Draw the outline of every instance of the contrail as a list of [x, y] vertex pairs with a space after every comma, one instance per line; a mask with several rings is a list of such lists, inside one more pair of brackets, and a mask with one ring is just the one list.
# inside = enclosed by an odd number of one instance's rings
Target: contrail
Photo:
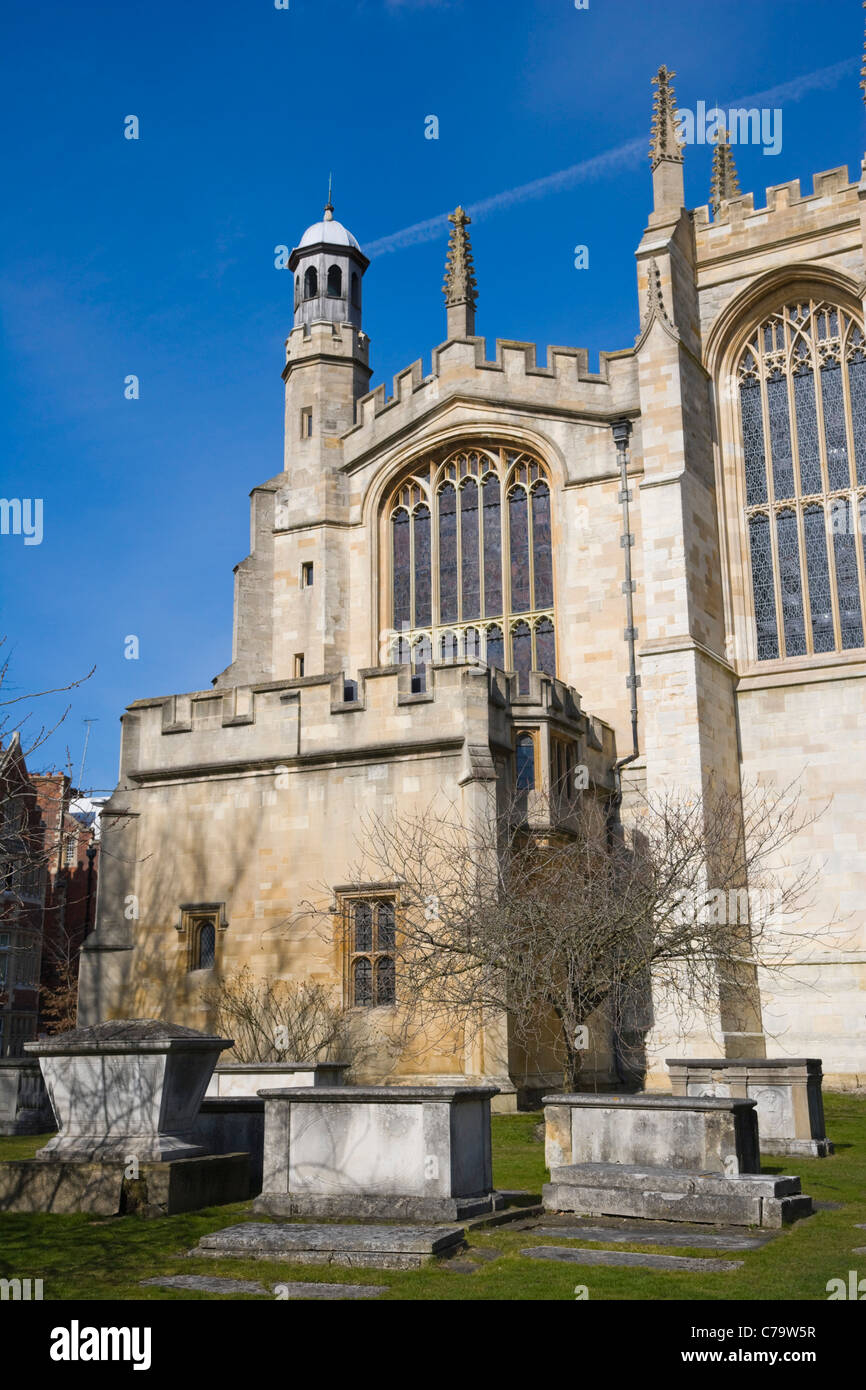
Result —
[[[622, 168], [637, 165], [647, 152], [647, 137], [642, 135], [566, 168], [494, 195], [469, 206], [467, 210], [475, 221], [516, 204], [537, 199]], [[859, 58], [850, 58], [766, 90], [725, 104], [729, 110], [731, 107], [778, 104], [783, 101], [795, 102], [812, 91], [832, 87], [859, 64]], [[440, 238], [447, 228], [447, 211], [373, 241], [364, 249], [369, 259]]]

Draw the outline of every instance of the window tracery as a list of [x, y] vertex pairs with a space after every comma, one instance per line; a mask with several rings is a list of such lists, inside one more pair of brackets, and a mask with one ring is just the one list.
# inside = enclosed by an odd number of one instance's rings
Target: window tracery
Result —
[[866, 336], [854, 317], [840, 306], [805, 298], [776, 310], [752, 335], [740, 354], [736, 369], [745, 478], [745, 510], [749, 545], [758, 660], [839, 652], [863, 646], [862, 598], [864, 577], [861, 517], [866, 500]]
[[395, 490], [386, 509], [389, 538], [392, 645], [391, 660], [411, 664], [415, 675], [423, 675], [432, 660], [480, 659], [493, 666], [517, 671], [525, 687], [531, 669], [556, 674], [550, 481], [541, 462], [516, 448], [466, 447], [418, 463]]

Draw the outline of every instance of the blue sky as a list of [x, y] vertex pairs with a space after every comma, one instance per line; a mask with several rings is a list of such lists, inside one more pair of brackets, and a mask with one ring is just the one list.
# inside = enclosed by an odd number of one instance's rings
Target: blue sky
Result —
[[[35, 5], [6, 0], [0, 113], [5, 134], [0, 275], [1, 495], [44, 500], [42, 545], [0, 535], [0, 632], [7, 634], [15, 694], [63, 684], [98, 668], [82, 689], [42, 702], [33, 722], [52, 721], [70, 700], [71, 713], [33, 763], [80, 766], [85, 719], [93, 719], [84, 784], [106, 790], [115, 783], [121, 711], [133, 698], [203, 688], [230, 661], [232, 568], [248, 551], [248, 491], [281, 468], [283, 342], [291, 324], [290, 274], [274, 268], [274, 246], [294, 243], [321, 212], [331, 169], [337, 215], [375, 255], [365, 280], [365, 318], [377, 384], [442, 341], [446, 325], [441, 286], [449, 208], [479, 206], [472, 230], [479, 289], [478, 333], [537, 342], [604, 350], [630, 346], [637, 328], [633, 254], [650, 211], [649, 135], [652, 75], [662, 61], [675, 69], [678, 105], [723, 104], [782, 87], [783, 144], [776, 157], [750, 146], [736, 150], [741, 183], [761, 204], [766, 186], [846, 163], [855, 177], [864, 146], [864, 110], [858, 85], [864, 13], [858, 0], [726, 0], [724, 6], [668, 0], [592, 0], [585, 11], [564, 0], [293, 0], [285, 11], [266, 0]], [[686, 151], [686, 193], [691, 206], [708, 201], [710, 151], [694, 146]], [[140, 140], [123, 139], [124, 117], [139, 117]], [[140, 378], [140, 400], [124, 400], [124, 377]], [[574, 270], [575, 245], [589, 246], [589, 269]], [[424, 139], [425, 116], [439, 117], [439, 140]], [[139, 660], [124, 659], [124, 638], [140, 638]], [[529, 194], [511, 191], [567, 169]]]

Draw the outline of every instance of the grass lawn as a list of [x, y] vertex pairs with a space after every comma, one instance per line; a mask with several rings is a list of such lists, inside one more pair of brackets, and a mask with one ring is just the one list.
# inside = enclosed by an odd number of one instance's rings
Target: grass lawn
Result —
[[[0, 1214], [0, 1277], [43, 1278], [45, 1300], [147, 1300], [212, 1298], [216, 1296], [140, 1287], [139, 1280], [159, 1275], [198, 1273], [256, 1280], [267, 1287], [287, 1280], [388, 1285], [387, 1300], [573, 1300], [575, 1284], [587, 1285], [591, 1300], [827, 1300], [827, 1280], [847, 1277], [851, 1268], [866, 1276], [866, 1255], [852, 1255], [852, 1248], [866, 1245], [866, 1230], [857, 1230], [857, 1223], [866, 1223], [866, 1096], [826, 1095], [827, 1131], [838, 1147], [835, 1156], [821, 1160], [767, 1159], [764, 1171], [799, 1174], [805, 1191], [829, 1207], [783, 1231], [762, 1249], [723, 1257], [744, 1262], [740, 1269], [710, 1275], [585, 1267], [521, 1258], [520, 1249], [540, 1243], [530, 1231], [512, 1231], [508, 1226], [470, 1231], [468, 1259], [476, 1258], [475, 1273], [459, 1272], [445, 1263], [422, 1270], [403, 1272], [340, 1269], [243, 1260], [187, 1259], [185, 1254], [203, 1234], [253, 1216], [249, 1202], [163, 1219], [99, 1218], [83, 1215]], [[494, 1177], [498, 1188], [539, 1191], [546, 1178], [542, 1144], [534, 1137], [540, 1114], [493, 1117]], [[45, 1139], [0, 1139], [0, 1160], [29, 1157]], [[718, 1257], [720, 1252], [644, 1245], [615, 1247]], [[483, 1259], [483, 1250], [499, 1253], [496, 1259]]]

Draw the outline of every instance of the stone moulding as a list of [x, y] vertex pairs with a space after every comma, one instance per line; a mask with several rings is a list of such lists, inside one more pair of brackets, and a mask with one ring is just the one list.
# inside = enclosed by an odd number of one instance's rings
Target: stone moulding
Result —
[[265, 1103], [265, 1148], [262, 1192], [255, 1205], [257, 1211], [276, 1216], [354, 1217], [363, 1219], [454, 1220], [484, 1214], [503, 1205], [503, 1199], [493, 1191], [490, 1133], [490, 1103], [500, 1090], [494, 1086], [435, 1086], [315, 1087], [259, 1091]]

